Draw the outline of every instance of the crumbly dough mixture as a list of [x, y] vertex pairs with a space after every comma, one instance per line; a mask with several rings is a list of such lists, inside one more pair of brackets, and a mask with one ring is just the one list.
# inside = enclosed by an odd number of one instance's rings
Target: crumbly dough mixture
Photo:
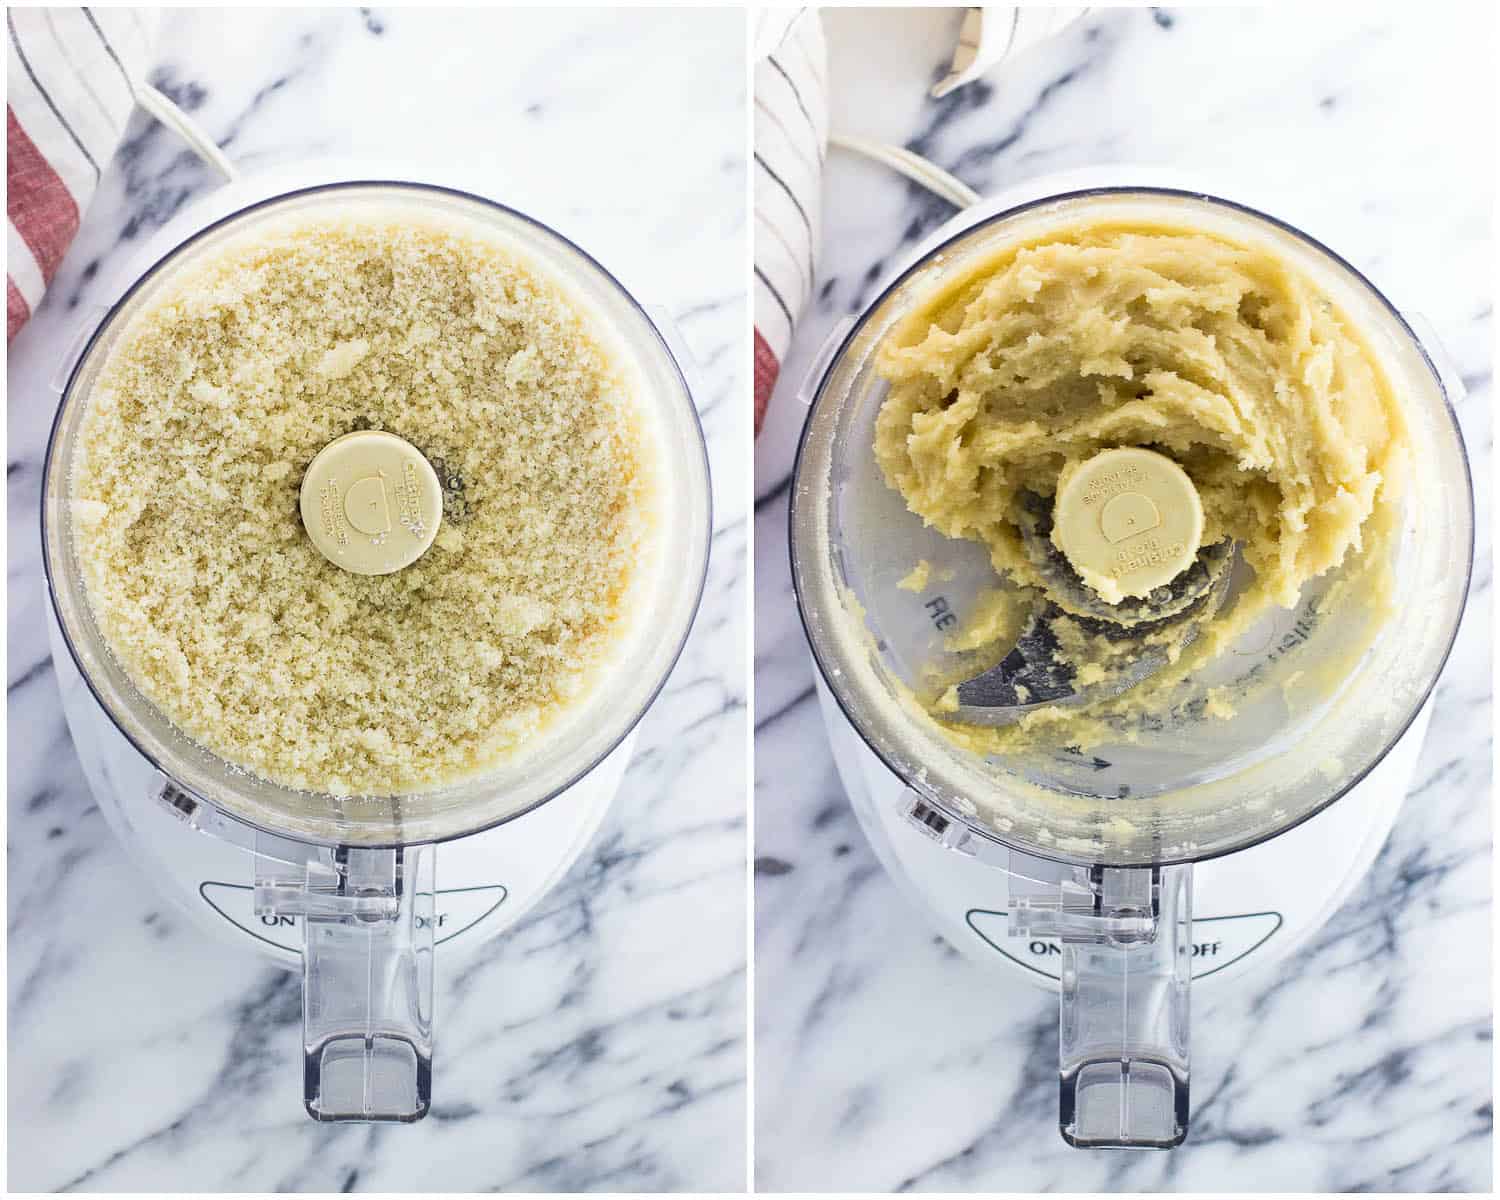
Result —
[[[1386, 379], [1355, 329], [1310, 280], [1269, 251], [1182, 227], [1100, 222], [1006, 248], [940, 289], [898, 324], [879, 351], [877, 366], [891, 387], [877, 420], [876, 453], [886, 478], [918, 516], [950, 537], [980, 541], [1009, 585], [1045, 595], [1048, 583], [1022, 541], [1020, 496], [1051, 497], [1070, 472], [1104, 448], [1139, 445], [1169, 455], [1190, 475], [1205, 508], [1202, 547], [1233, 539], [1255, 579], [1230, 608], [1204, 624], [1190, 650], [1169, 646], [1174, 665], [1111, 703], [1116, 711], [1146, 711], [1197, 664], [1216, 654], [1269, 605], [1294, 606], [1310, 579], [1383, 551], [1404, 476], [1406, 438], [1403, 417]], [[1010, 731], [958, 726], [955, 735], [977, 750], [1015, 746], [1029, 728], [1077, 725], [1091, 717], [1075, 708], [1036, 710]], [[993, 619], [993, 605], [974, 615], [976, 628]], [[1218, 697], [1210, 709], [1223, 716], [1228, 706]]]
[[[653, 510], [649, 449], [637, 401], [580, 312], [558, 287], [503, 247], [449, 226], [372, 218], [310, 219], [224, 247], [205, 265], [188, 268], [128, 327], [99, 376], [84, 419], [73, 483], [79, 554], [94, 615], [108, 644], [146, 696], [189, 736], [232, 763], [279, 784], [340, 794], [387, 794], [460, 780], [515, 754], [588, 689], [621, 636], [624, 600], [647, 549]], [[308, 463], [329, 441], [358, 427], [393, 431], [433, 462], [445, 491], [438, 541], [413, 565], [387, 576], [360, 576], [334, 566], [311, 544], [299, 517], [299, 485]]]

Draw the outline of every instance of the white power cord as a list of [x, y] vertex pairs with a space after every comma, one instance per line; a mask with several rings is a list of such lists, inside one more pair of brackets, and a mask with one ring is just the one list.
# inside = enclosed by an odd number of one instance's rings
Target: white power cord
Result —
[[238, 178], [237, 170], [209, 135], [197, 125], [163, 93], [146, 83], [139, 82], [135, 90], [137, 103], [160, 122], [180, 136], [198, 157], [220, 174], [226, 182], [232, 182]]
[[960, 209], [971, 207], [980, 201], [980, 195], [955, 177], [924, 158], [904, 148], [856, 137], [834, 134], [829, 137], [829, 145], [864, 156], [887, 166], [922, 186]]
[[[853, 136], [834, 134], [829, 137], [829, 145], [860, 155], [887, 166], [922, 186], [960, 209], [971, 207], [981, 201], [979, 194], [955, 177], [924, 158], [904, 148]], [[136, 100], [142, 108], [181, 137], [199, 158], [221, 175], [226, 183], [238, 179], [238, 171], [210, 136], [162, 92], [141, 81], [136, 88]]]
[[[979, 194], [955, 177], [924, 158], [904, 148], [853, 136], [834, 134], [829, 137], [829, 145], [863, 156], [887, 166], [931, 191], [961, 210], [979, 203]], [[238, 179], [238, 171], [210, 136], [162, 92], [141, 81], [136, 88], [136, 100], [142, 108], [181, 137], [199, 158], [221, 175], [227, 183]]]

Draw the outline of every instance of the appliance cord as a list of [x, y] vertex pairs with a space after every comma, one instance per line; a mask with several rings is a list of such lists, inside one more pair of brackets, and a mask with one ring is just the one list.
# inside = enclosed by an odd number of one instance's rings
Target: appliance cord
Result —
[[144, 82], [137, 82], [134, 93], [139, 106], [184, 140], [192, 151], [227, 182], [234, 182], [240, 176], [235, 167], [210, 136], [161, 91]]
[[980, 195], [961, 181], [923, 157], [901, 147], [852, 136], [833, 134], [828, 138], [831, 146], [860, 155], [882, 164], [912, 180], [962, 210], [971, 207], [980, 201]]

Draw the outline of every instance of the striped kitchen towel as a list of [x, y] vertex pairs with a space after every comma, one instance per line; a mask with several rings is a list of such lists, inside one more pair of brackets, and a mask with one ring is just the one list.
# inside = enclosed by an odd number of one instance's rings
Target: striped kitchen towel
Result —
[[932, 88], [931, 94], [938, 99], [984, 74], [1005, 58], [1050, 37], [1089, 11], [1087, 7], [988, 6], [969, 9], [965, 14], [949, 73]]
[[[828, 146], [827, 50], [820, 21], [816, 9], [757, 9], [754, 22], [754, 209], [754, 428], [758, 434], [797, 321], [813, 293], [820, 239], [821, 173]], [[989, 7], [967, 9], [961, 24], [950, 70], [931, 90], [938, 98], [981, 76], [1002, 61], [1055, 34], [1090, 10], [1084, 7]]]
[[79, 221], [121, 139], [135, 102], [135, 90], [148, 65], [158, 23], [155, 9], [113, 8], [8, 8], [7, 145], [7, 286], [8, 340], [13, 339], [40, 302], [78, 228]]
[[811, 295], [820, 236], [820, 187], [828, 137], [827, 54], [820, 21], [816, 10], [759, 10], [755, 13], [754, 44], [754, 427], [757, 434], [796, 323]]

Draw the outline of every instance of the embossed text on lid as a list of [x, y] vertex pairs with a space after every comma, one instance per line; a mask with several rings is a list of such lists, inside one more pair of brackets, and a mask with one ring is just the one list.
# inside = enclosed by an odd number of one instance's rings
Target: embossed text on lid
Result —
[[1191, 479], [1176, 462], [1162, 454], [1135, 446], [1103, 451], [1081, 465], [1061, 484], [1055, 501], [1053, 539], [1085, 581], [1112, 603], [1126, 596], [1142, 597], [1168, 582], [1193, 562], [1204, 530], [1202, 505]]
[[301, 485], [300, 506], [304, 527], [316, 547], [334, 564], [359, 575], [390, 574], [412, 563], [426, 551], [435, 539], [442, 513], [442, 491], [435, 472], [424, 456], [405, 440], [388, 432], [368, 430], [352, 432], [328, 444], [310, 463]]

